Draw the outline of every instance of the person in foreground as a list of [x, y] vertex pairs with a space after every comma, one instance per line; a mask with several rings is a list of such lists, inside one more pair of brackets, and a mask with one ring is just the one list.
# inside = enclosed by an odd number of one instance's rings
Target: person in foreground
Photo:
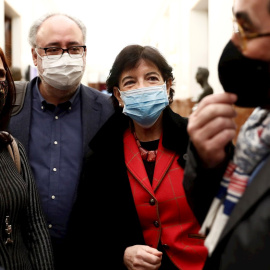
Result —
[[[78, 190], [78, 196], [71, 217], [70, 228], [73, 236], [71, 256], [77, 257], [76, 262], [84, 264], [90, 261], [100, 269], [164, 269], [168, 270], [179, 269], [202, 269], [207, 253], [200, 236], [196, 233], [199, 229], [199, 225], [187, 203], [182, 184], [182, 180], [185, 163], [185, 155], [188, 141], [187, 128], [187, 119], [173, 112], [169, 105], [173, 100], [174, 91], [172, 87], [173, 79], [172, 69], [159, 51], [152, 47], [136, 45], [129, 45], [120, 52], [114, 62], [106, 82], [108, 91], [112, 96], [116, 111], [100, 130], [89, 145], [91, 149], [84, 165], [82, 178]], [[82, 243], [89, 243], [94, 249], [84, 249]], [[77, 227], [82, 225], [85, 229], [81, 234]], [[87, 214], [91, 222], [85, 223], [84, 218]]]
[[33, 23], [29, 33], [29, 41], [31, 46], [33, 61], [38, 70], [39, 75], [28, 83], [21, 110], [11, 118], [10, 127], [11, 133], [20, 140], [26, 149], [39, 192], [50, 233], [53, 246], [56, 269], [68, 269], [66, 257], [65, 242], [68, 220], [76, 195], [77, 186], [79, 181], [83, 159], [88, 150], [88, 143], [101, 126], [114, 111], [110, 96], [101, 93], [97, 90], [83, 85], [81, 81], [85, 69], [86, 59], [86, 29], [82, 22], [68, 15], [55, 13], [45, 15]]
[[0, 172], [0, 266], [7, 270], [35, 269], [44, 270], [48, 270], [53, 269], [53, 256], [49, 232], [46, 223], [42, 210], [38, 193], [23, 145], [16, 139], [18, 146], [20, 158], [20, 173], [18, 170], [9, 152], [7, 147], [13, 139], [7, 131], [13, 104], [15, 97], [15, 88], [11, 73], [8, 67], [5, 56], [0, 47]]
[[[270, 57], [270, 0], [235, 0], [233, 7], [236, 31], [224, 49], [218, 65], [219, 77], [225, 92], [208, 96], [203, 99], [194, 113], [190, 115], [188, 127], [191, 143], [188, 149], [188, 157], [184, 177], [184, 186], [189, 203], [202, 226], [199, 233], [206, 236], [205, 245], [208, 250], [208, 257], [205, 264], [204, 269], [224, 270], [255, 269], [270, 269], [270, 258], [269, 254], [270, 242], [270, 183], [269, 179], [270, 171], [270, 75], [269, 71]], [[236, 134], [236, 126], [234, 122], [235, 112], [233, 105], [255, 108], [252, 114], [241, 128], [234, 148], [231, 142]]]

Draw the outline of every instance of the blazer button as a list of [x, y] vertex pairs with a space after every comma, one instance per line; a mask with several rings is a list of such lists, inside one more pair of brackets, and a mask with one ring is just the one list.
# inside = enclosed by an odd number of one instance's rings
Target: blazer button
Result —
[[162, 245], [165, 250], [169, 250], [171, 248], [166, 244], [164, 244]]
[[149, 204], [153, 206], [154, 204], [155, 206], [155, 201], [152, 197], [149, 201]]
[[158, 221], [154, 221], [154, 226], [158, 228], [159, 226], [159, 222]]

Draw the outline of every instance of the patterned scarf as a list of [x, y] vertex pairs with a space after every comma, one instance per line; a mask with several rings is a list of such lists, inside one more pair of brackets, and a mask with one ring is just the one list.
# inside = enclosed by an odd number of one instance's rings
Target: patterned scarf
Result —
[[213, 201], [206, 217], [200, 230], [201, 234], [205, 235], [209, 232], [205, 240], [205, 245], [207, 248], [210, 257], [228, 220], [232, 211], [244, 192], [248, 183], [249, 178], [255, 168], [270, 152], [270, 112], [260, 108], [256, 108], [242, 127], [238, 136], [233, 160], [229, 163], [222, 179], [218, 193]]

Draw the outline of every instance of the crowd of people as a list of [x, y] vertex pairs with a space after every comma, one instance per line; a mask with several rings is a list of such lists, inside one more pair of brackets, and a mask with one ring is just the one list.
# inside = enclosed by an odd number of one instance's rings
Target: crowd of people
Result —
[[[28, 82], [15, 82], [4, 53], [0, 47], [0, 239], [0, 270], [13, 270], [117, 269], [140, 270], [211, 270], [270, 269], [268, 250], [270, 243], [270, 185], [268, 180], [270, 144], [270, 75], [269, 71], [270, 55], [270, 0], [234, 0], [233, 11], [235, 31], [223, 50], [218, 63], [218, 74], [225, 92], [217, 94], [212, 92], [201, 98], [196, 108], [188, 118], [181, 116], [171, 110], [174, 94], [174, 82], [173, 69], [161, 53], [154, 47], [135, 44], [124, 47], [115, 58], [106, 81], [108, 95], [82, 84], [81, 80], [85, 70], [87, 49], [85, 25], [75, 17], [59, 13], [47, 14], [34, 21], [28, 34], [33, 62], [38, 71], [38, 76]], [[234, 105], [256, 108], [241, 128], [235, 145], [236, 130]], [[207, 69], [199, 69], [205, 75], [197, 78], [198, 82], [209, 89]], [[10, 152], [10, 144], [18, 146], [18, 152]], [[20, 168], [15, 165], [14, 156], [19, 156]]]

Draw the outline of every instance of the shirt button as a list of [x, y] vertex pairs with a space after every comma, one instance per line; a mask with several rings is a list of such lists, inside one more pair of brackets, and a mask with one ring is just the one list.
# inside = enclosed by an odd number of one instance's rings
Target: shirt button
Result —
[[52, 168], [54, 169], [52, 170], [56, 172], [58, 170], [56, 168]]
[[152, 197], [149, 201], [150, 206], [151, 205], [155, 205], [155, 201]]
[[54, 144], [57, 145], [59, 143], [56, 141], [54, 141]]
[[58, 118], [58, 116], [55, 116], [56, 121]]
[[54, 201], [55, 197], [53, 194], [51, 197]]
[[188, 154], [187, 153], [183, 155], [183, 159], [186, 160], [188, 159]]
[[154, 221], [154, 225], [157, 229], [159, 226], [159, 222], [158, 221]]
[[47, 226], [50, 228], [52, 228], [52, 225], [50, 224]]

